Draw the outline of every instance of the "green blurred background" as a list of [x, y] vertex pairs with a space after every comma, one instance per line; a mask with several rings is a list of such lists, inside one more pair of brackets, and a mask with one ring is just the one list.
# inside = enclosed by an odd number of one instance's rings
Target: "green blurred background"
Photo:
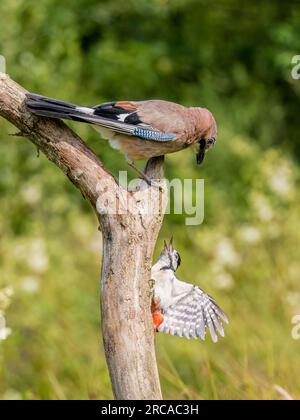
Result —
[[[207, 106], [216, 116], [219, 129], [218, 143], [201, 168], [196, 167], [194, 154], [189, 150], [166, 157], [166, 173], [168, 177], [205, 178], [205, 223], [197, 227], [184, 227], [184, 216], [167, 215], [157, 246], [158, 253], [164, 239], [174, 234], [176, 246], [184, 260], [178, 276], [202, 287], [216, 298], [231, 320], [225, 336], [217, 345], [162, 335], [157, 336], [157, 352], [163, 392], [166, 398], [233, 399], [283, 398], [273, 387], [278, 384], [295, 398], [300, 398], [300, 341], [291, 339], [292, 317], [300, 312], [299, 276], [300, 210], [299, 175], [300, 144], [299, 109], [300, 82], [291, 78], [292, 56], [300, 54], [299, 35], [300, 6], [298, 2], [224, 0], [213, 2], [206, 0], [64, 0], [0, 0], [0, 54], [6, 57], [8, 74], [29, 90], [84, 105], [119, 99], [161, 98], [195, 106]], [[38, 157], [35, 148], [28, 140], [8, 136], [17, 129], [0, 119], [0, 310], [7, 322], [7, 339], [0, 341], [0, 399], [103, 399], [112, 397], [99, 328], [99, 284], [101, 241], [94, 214], [73, 185], [43, 156]], [[71, 124], [115, 174], [126, 167], [124, 159], [86, 125]]]

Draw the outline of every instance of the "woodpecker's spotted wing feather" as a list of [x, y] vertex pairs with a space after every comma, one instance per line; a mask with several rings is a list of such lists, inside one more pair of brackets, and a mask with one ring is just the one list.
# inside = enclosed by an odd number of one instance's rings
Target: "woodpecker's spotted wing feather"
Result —
[[26, 94], [26, 104], [34, 114], [51, 118], [65, 119], [84, 122], [100, 126], [111, 130], [114, 132], [157, 142], [167, 142], [176, 138], [176, 134], [159, 130], [152, 126], [143, 123], [138, 116], [135, 105], [131, 102], [115, 102], [99, 105], [95, 107], [81, 107], [61, 101], [35, 94]]
[[165, 332], [173, 335], [182, 336], [189, 338], [193, 337], [196, 338], [200, 337], [200, 338], [205, 341], [207, 328], [209, 331], [213, 342], [218, 342], [218, 333], [222, 336], [224, 336], [224, 331], [222, 325], [222, 321], [228, 323], [227, 317], [210, 296], [204, 293], [201, 289], [196, 286], [194, 286], [188, 293], [175, 303], [163, 309], [164, 322], [158, 327], [158, 332]]

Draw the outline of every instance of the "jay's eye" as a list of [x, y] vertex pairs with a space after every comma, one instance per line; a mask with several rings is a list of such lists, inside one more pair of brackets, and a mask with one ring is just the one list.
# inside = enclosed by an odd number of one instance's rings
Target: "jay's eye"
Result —
[[211, 138], [207, 140], [206, 144], [209, 146], [211, 146], [215, 144], [216, 140], [215, 138]]

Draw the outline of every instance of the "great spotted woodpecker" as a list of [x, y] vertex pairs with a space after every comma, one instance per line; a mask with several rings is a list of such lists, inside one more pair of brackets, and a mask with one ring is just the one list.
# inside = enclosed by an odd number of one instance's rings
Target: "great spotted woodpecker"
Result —
[[222, 321], [228, 324], [228, 318], [216, 303], [214, 299], [207, 294], [197, 286], [178, 280], [175, 274], [181, 262], [180, 254], [173, 247], [172, 238], [169, 245], [164, 244], [164, 248], [157, 262], [152, 268], [152, 280], [154, 285], [153, 290], [152, 313], [153, 322], [154, 326], [157, 331], [188, 338], [192, 337], [196, 339], [199, 337], [204, 341], [206, 337], [206, 331], [209, 330], [213, 342], [218, 342], [218, 334], [224, 338], [224, 330], [222, 325]]

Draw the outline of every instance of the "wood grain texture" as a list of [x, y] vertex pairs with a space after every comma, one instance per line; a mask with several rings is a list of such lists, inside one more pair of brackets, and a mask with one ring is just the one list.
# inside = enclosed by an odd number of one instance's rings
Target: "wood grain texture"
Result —
[[[150, 187], [144, 184], [133, 191], [127, 191], [119, 185], [100, 160], [76, 134], [61, 121], [37, 117], [31, 114], [24, 105], [26, 91], [5, 74], [0, 73], [0, 115], [9, 121], [20, 130], [20, 135], [29, 139], [46, 157], [60, 168], [90, 202], [98, 217], [102, 232], [104, 252], [102, 262], [101, 291], [102, 332], [106, 357], [114, 394], [117, 399], [162, 399], [155, 354], [154, 337], [150, 308], [150, 275], [154, 248], [163, 220], [166, 204], [167, 193], [163, 178], [163, 157], [155, 158], [149, 161], [146, 168], [147, 177], [158, 179], [155, 186]], [[119, 212], [112, 211], [117, 202]], [[159, 182], [162, 188], [156, 187]]]

